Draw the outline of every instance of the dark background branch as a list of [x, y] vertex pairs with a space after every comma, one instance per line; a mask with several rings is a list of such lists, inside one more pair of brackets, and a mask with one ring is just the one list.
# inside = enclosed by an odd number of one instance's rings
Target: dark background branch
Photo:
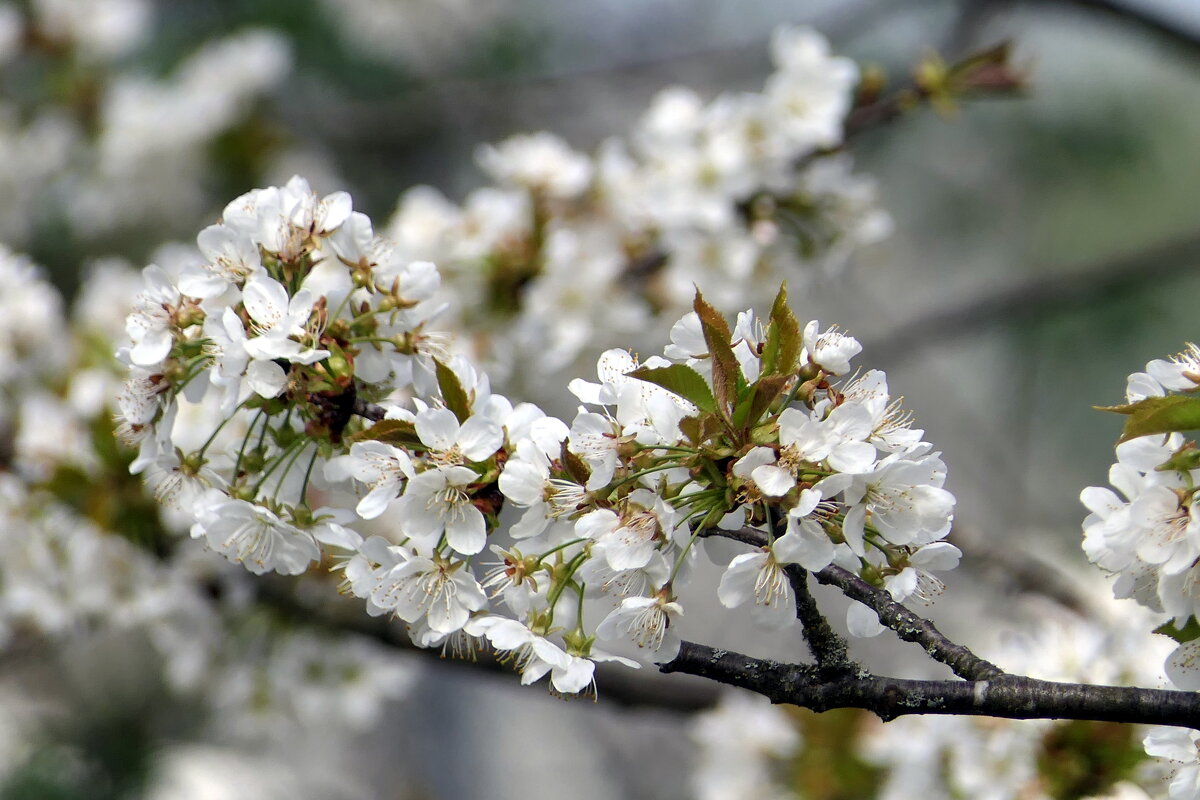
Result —
[[[1200, 55], [1200, 30], [1192, 28], [1165, 14], [1146, 7], [1144, 3], [1137, 6], [1117, 0], [1060, 0], [1061, 4], [1079, 7], [1130, 25], [1147, 32], [1170, 44], [1177, 46], [1195, 56]], [[1191, 4], [1181, 2], [1180, 6], [1186, 6]], [[1044, 3], [1033, 3], [1030, 5], [1044, 5]]]
[[[490, 651], [481, 651], [471, 660], [443, 656], [440, 649], [419, 648], [411, 642], [402, 624], [385, 617], [371, 617], [365, 614], [361, 602], [330, 596], [332, 589], [327, 583], [302, 587], [299, 593], [295, 582], [285, 579], [265, 579], [258, 584], [258, 601], [284, 620], [334, 634], [354, 634], [423, 659], [434, 660], [454, 668], [471, 670], [477, 674], [492, 675], [516, 687], [518, 676], [511, 664], [499, 661]], [[652, 671], [632, 671], [628, 668], [601, 664], [597, 666], [598, 699], [604, 703], [632, 709], [662, 710], [674, 713], [690, 713], [710, 709], [718, 701], [719, 687], [698, 682], [666, 680]]]
[[915, 320], [899, 327], [877, 341], [864, 342], [864, 349], [880, 362], [895, 364], [916, 353], [928, 342], [952, 340], [964, 334], [978, 334], [991, 327], [1039, 317], [1049, 312], [1058, 313], [1086, 308], [1102, 298], [1154, 285], [1195, 269], [1200, 263], [1200, 233], [1194, 233], [1096, 264], [1066, 271], [1047, 269], [1037, 270], [1039, 277], [1023, 284], [994, 292], [978, 299]]

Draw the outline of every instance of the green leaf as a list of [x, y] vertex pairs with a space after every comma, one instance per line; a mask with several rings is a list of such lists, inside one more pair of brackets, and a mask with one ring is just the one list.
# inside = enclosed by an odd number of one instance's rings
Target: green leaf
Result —
[[651, 383], [687, 400], [702, 411], [712, 413], [715, 409], [715, 401], [711, 390], [703, 376], [690, 367], [682, 364], [673, 364], [666, 367], [640, 367], [625, 374], [632, 377]]
[[791, 376], [795, 371], [797, 359], [802, 349], [802, 333], [799, 322], [792, 312], [787, 302], [786, 283], [782, 283], [772, 307], [762, 354], [762, 375], [778, 374]]
[[1196, 430], [1200, 428], [1200, 397], [1189, 395], [1173, 395], [1165, 397], [1151, 397], [1132, 404], [1098, 408], [1128, 416], [1119, 443], [1147, 435]]
[[385, 419], [377, 422], [369, 428], [358, 431], [345, 437], [347, 442], [377, 441], [400, 446], [416, 446], [422, 449], [426, 446], [421, 443], [413, 423], [405, 420], [393, 419]]
[[1200, 639], [1200, 623], [1196, 618], [1192, 615], [1182, 629], [1176, 627], [1173, 620], [1158, 627], [1153, 632], [1157, 634], [1165, 635], [1182, 644], [1193, 640]]
[[444, 364], [439, 360], [434, 359], [437, 379], [446, 407], [454, 413], [460, 424], [464, 423], [471, 416], [470, 401], [457, 376], [450, 367]]
[[736, 398], [738, 376], [740, 375], [740, 367], [730, 345], [731, 333], [726, 321], [715, 308], [708, 304], [697, 289], [693, 306], [700, 320], [703, 334], [712, 360], [713, 389], [719, 409], [728, 417]]
[[690, 416], [684, 418], [679, 421], [678, 425], [686, 440], [694, 446], [698, 446], [703, 442], [702, 435], [703, 428], [700, 416]]
[[740, 429], [746, 429], [755, 425], [774, 400], [778, 398], [791, 378], [789, 375], [764, 375], [752, 386], [752, 390], [745, 400], [740, 401], [734, 415], [733, 424]]

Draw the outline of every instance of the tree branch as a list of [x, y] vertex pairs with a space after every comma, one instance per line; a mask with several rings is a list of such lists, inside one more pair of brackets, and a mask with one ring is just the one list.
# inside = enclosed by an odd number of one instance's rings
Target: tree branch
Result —
[[1168, 14], [1156, 12], [1139, 4], [1137, 6], [1117, 0], [1061, 0], [1061, 2], [1104, 14], [1114, 19], [1132, 24], [1172, 44], [1190, 51], [1193, 56], [1200, 52], [1200, 30], [1191, 29], [1177, 20], [1172, 20]]
[[819, 673], [826, 679], [857, 671], [858, 666], [848, 655], [848, 647], [844, 638], [834, 631], [825, 617], [820, 611], [808, 588], [808, 572], [797, 565], [790, 565], [784, 570], [792, 586], [796, 601], [796, 615], [802, 626], [804, 637], [816, 661]]
[[[807, 579], [809, 573], [798, 565], [785, 566], [784, 571], [794, 592], [797, 618], [801, 623], [804, 637], [822, 677], [834, 677], [859, 670], [859, 665], [848, 657], [848, 648], [845, 639], [835, 632], [819, 609], [808, 588]], [[760, 548], [766, 547], [770, 542], [765, 533], [753, 528], [745, 527], [738, 530], [708, 529], [700, 532], [701, 537], [718, 536], [735, 540]]]
[[937, 714], [1000, 717], [1014, 719], [1071, 719], [1193, 727], [1200, 727], [1200, 693], [1150, 689], [1050, 682], [1018, 676], [1005, 676], [989, 681], [928, 681], [904, 679], [861, 673], [832, 681], [822, 680], [813, 666], [784, 664], [684, 641], [677, 658], [659, 667], [662, 672], [691, 674], [760, 693], [775, 703], [788, 703], [819, 712], [837, 708], [856, 708], [869, 710], [885, 722], [907, 714]]
[[1006, 675], [999, 667], [975, 655], [971, 650], [948, 639], [932, 623], [893, 600], [886, 591], [873, 586], [859, 577], [836, 565], [831, 565], [813, 574], [820, 583], [837, 586], [845, 595], [873, 609], [877, 614], [881, 623], [895, 632], [902, 640], [922, 645], [930, 657], [948, 666], [957, 676], [970, 680], [987, 680]]
[[[1200, 693], [1052, 682], [1007, 674], [947, 640], [932, 625], [841, 568], [830, 567], [815, 574], [819, 581], [825, 578], [852, 597], [860, 596], [898, 626], [913, 626], [910, 640], [925, 644], [934, 658], [936, 649], [946, 646], [964, 662], [957, 665], [962, 671], [981, 675], [994, 670], [991, 680], [911, 680], [871, 674], [844, 657], [845, 642], [830, 629], [823, 617], [806, 629], [806, 636], [830, 634], [833, 645], [816, 645], [813, 652], [825, 652], [826, 664], [848, 666], [832, 671], [817, 665], [780, 663], [686, 641], [675, 659], [659, 666], [660, 672], [688, 674], [760, 693], [775, 703], [788, 703], [820, 712], [837, 708], [857, 708], [870, 711], [886, 721], [911, 713], [1001, 717], [1016, 719], [1069, 719], [1200, 727]], [[335, 632], [360, 634], [387, 645], [445, 661], [437, 650], [415, 648], [395, 623], [383, 618], [369, 618], [333, 603], [303, 603], [287, 581], [267, 581], [259, 588], [259, 600], [287, 619]], [[598, 673], [605, 700], [625, 707], [662, 709], [684, 713], [707, 709], [715, 703], [718, 692], [700, 687], [662, 685], [624, 671], [600, 669]], [[510, 674], [510, 666], [483, 652], [477, 660], [456, 662], [460, 665], [487, 674]], [[748, 528], [721, 534], [753, 544], [763, 533]], [[805, 591], [806, 600], [797, 602], [798, 612], [807, 614], [811, 596]], [[805, 578], [804, 570], [792, 570]]]
[[[835, 564], [813, 573], [819, 583], [836, 586], [847, 596], [875, 610], [881, 623], [895, 632], [902, 640], [920, 644], [932, 658], [947, 665], [960, 677], [973, 680], [989, 680], [1005, 674], [999, 667], [977, 656], [966, 647], [952, 642], [941, 633], [932, 622], [921, 617], [895, 601], [885, 590], [875, 587]], [[728, 537], [757, 547], [766, 547], [769, 543], [766, 534], [754, 528], [744, 527], [735, 531], [711, 529], [703, 535]]]

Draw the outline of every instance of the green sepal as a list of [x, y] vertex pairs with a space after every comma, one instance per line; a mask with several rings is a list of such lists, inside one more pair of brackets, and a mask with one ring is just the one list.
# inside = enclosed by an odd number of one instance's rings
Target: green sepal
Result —
[[696, 529], [703, 531], [716, 528], [721, 521], [730, 511], [723, 506], [715, 506], [709, 510], [696, 526]]
[[256, 410], [261, 409], [268, 417], [282, 413], [287, 407], [285, 401], [282, 397], [266, 398], [257, 395], [253, 395], [245, 402], [244, 407], [248, 410]]
[[1174, 620], [1166, 623], [1153, 630], [1153, 633], [1164, 635], [1172, 639], [1181, 644], [1198, 639], [1200, 639], [1200, 622], [1192, 615], [1182, 629], [1176, 627]]
[[1168, 472], [1172, 471], [1187, 472], [1200, 468], [1200, 448], [1197, 448], [1196, 443], [1189, 441], [1177, 451], [1166, 461], [1156, 467], [1157, 471]]
[[1100, 410], [1110, 411], [1128, 416], [1119, 441], [1123, 442], [1142, 436], [1196, 430], [1200, 429], [1200, 397], [1189, 395], [1172, 395], [1164, 397], [1149, 397], [1135, 403], [1106, 407], [1096, 407]]
[[710, 413], [715, 410], [715, 402], [713, 394], [704, 377], [693, 369], [683, 364], [673, 364], [666, 367], [640, 367], [625, 374], [631, 377], [654, 384], [690, 402], [703, 412]]
[[458, 377], [450, 367], [444, 364], [439, 359], [434, 359], [436, 376], [446, 407], [453, 412], [461, 425], [471, 416], [470, 400]]
[[277, 427], [270, 427], [267, 429], [270, 437], [277, 447], [281, 449], [286, 449], [305, 434], [295, 430], [289, 426], [281, 426]]

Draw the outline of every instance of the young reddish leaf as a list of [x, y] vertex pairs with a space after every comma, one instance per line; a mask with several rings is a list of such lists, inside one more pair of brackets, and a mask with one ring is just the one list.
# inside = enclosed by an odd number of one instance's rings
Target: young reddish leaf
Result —
[[694, 309], [700, 319], [702, 330], [708, 350], [712, 360], [713, 389], [718, 407], [727, 419], [736, 398], [737, 379], [740, 374], [740, 367], [730, 345], [731, 333], [726, 320], [710, 305], [703, 298], [698, 289], [694, 301]]
[[440, 360], [434, 359], [437, 381], [447, 408], [454, 413], [460, 424], [465, 422], [471, 415], [469, 398], [458, 377], [451, 368], [444, 364]]
[[715, 414], [702, 417], [701, 422], [701, 434], [700, 443], [706, 442], [723, 432], [723, 426]]
[[799, 322], [788, 305], [787, 298], [786, 283], [784, 283], [777, 294], [771, 310], [767, 333], [767, 338], [762, 355], [762, 375], [775, 374], [790, 376], [794, 373], [799, 355], [802, 349], [802, 332]]
[[681, 432], [689, 443], [695, 446], [697, 446], [703, 442], [701, 417], [697, 416], [691, 416], [683, 418], [679, 421], [678, 425]]
[[1200, 397], [1189, 395], [1173, 395], [1165, 397], [1150, 397], [1131, 404], [1098, 408], [1128, 416], [1119, 443], [1147, 435], [1187, 431], [1200, 429]]
[[727, 348], [732, 337], [732, 332], [725, 318], [703, 298], [701, 292], [697, 289], [693, 304], [693, 308], [703, 325], [711, 326], [721, 337]]
[[712, 412], [716, 408], [712, 392], [703, 376], [688, 366], [681, 364], [673, 364], [666, 367], [640, 367], [627, 373], [627, 375], [659, 386], [687, 400], [703, 412]]

